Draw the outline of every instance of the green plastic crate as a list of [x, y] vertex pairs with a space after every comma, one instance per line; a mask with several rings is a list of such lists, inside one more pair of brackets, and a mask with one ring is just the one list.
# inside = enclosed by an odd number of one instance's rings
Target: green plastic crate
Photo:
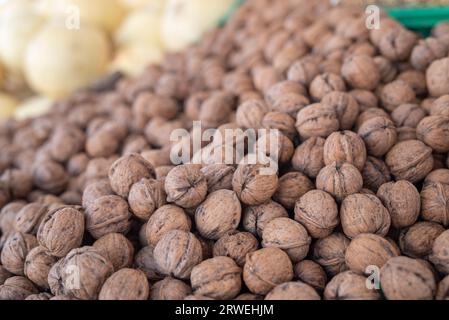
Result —
[[449, 21], [449, 6], [413, 6], [411, 7], [388, 7], [384, 8], [387, 13], [399, 21], [405, 26], [410, 29], [414, 31], [422, 33], [424, 36], [428, 36], [431, 30], [434, 26], [440, 22], [445, 21]]

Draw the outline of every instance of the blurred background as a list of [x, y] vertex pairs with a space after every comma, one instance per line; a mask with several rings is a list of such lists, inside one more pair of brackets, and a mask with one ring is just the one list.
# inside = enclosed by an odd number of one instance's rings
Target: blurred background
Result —
[[[0, 0], [0, 119], [12, 117], [22, 119], [38, 115], [47, 111], [55, 99], [62, 98], [79, 89], [87, 86], [105, 75], [118, 71], [130, 76], [137, 76], [148, 64], [160, 62], [166, 52], [180, 50], [199, 39], [204, 32], [223, 22], [244, 0]], [[449, 0], [329, 0], [333, 4], [341, 3], [357, 5], [378, 4], [407, 27], [425, 35], [435, 23], [448, 18], [449, 14]]]

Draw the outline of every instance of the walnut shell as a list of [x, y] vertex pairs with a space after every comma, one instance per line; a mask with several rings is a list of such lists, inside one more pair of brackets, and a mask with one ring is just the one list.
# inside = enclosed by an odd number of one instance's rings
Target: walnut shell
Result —
[[268, 106], [261, 100], [254, 99], [250, 99], [243, 103], [237, 108], [236, 117], [237, 124], [243, 128], [248, 129], [257, 129], [262, 127], [262, 121], [265, 115], [268, 111]]
[[0, 285], [3, 285], [6, 280], [7, 279], [13, 276], [13, 275], [2, 266], [0, 264]]
[[106, 280], [113, 272], [113, 266], [107, 259], [102, 256], [100, 252], [92, 247], [86, 246], [71, 251], [62, 259], [57, 262], [50, 270], [48, 280], [51, 292], [55, 295], [70, 295], [83, 300], [88, 300], [97, 299], [99, 293], [103, 284]]
[[301, 109], [310, 104], [310, 100], [304, 95], [296, 93], [285, 93], [284, 95], [280, 96], [275, 100], [271, 106], [271, 110], [274, 111], [283, 112], [295, 118], [297, 114]]
[[257, 250], [259, 246], [257, 239], [249, 232], [236, 232], [238, 231], [226, 234], [216, 241], [213, 247], [213, 256], [226, 256], [232, 258], [241, 268], [245, 263], [246, 259], [246, 255]]
[[86, 209], [86, 228], [96, 240], [109, 233], [122, 233], [126, 234], [130, 228], [131, 213], [129, 211], [128, 203], [121, 197], [114, 195], [109, 195], [97, 199], [91, 206]]
[[356, 89], [349, 92], [349, 94], [355, 99], [359, 106], [360, 112], [364, 112], [366, 110], [370, 108], [376, 108], [379, 104], [379, 100], [378, 98], [373, 92], [365, 90]]
[[305, 258], [309, 250], [311, 239], [306, 230], [301, 224], [291, 219], [282, 217], [273, 219], [266, 224], [262, 234], [262, 247], [272, 247], [279, 248], [285, 251], [293, 262], [298, 262]]
[[34, 248], [38, 245], [37, 241], [35, 236], [29, 234], [25, 234], [17, 232], [8, 235], [1, 252], [1, 261], [2, 265], [5, 269], [13, 274], [18, 275], [24, 275], [24, 270], [25, 260], [28, 253]]
[[384, 236], [388, 233], [391, 222], [391, 218], [389, 213], [380, 200], [376, 196], [369, 194], [356, 194], [358, 193], [347, 196], [342, 202], [340, 210], [340, 215], [342, 227], [344, 232], [349, 238], [353, 238], [362, 233], [371, 233]]
[[432, 170], [433, 164], [432, 149], [420, 141], [416, 140], [409, 140], [397, 143], [388, 153], [385, 161], [393, 176], [398, 180], [407, 180], [413, 183], [420, 181]]
[[348, 163], [338, 164], [335, 162], [323, 168], [319, 173], [316, 179], [316, 188], [327, 192], [334, 196], [339, 202], [349, 195], [359, 192], [362, 188], [363, 184], [362, 176], [356, 167]]
[[362, 138], [365, 143], [368, 153], [376, 157], [380, 157], [384, 155], [393, 147], [397, 140], [397, 135], [396, 128], [393, 122], [389, 119], [385, 117], [380, 116], [369, 119], [363, 122], [359, 128], [358, 133]]
[[182, 208], [172, 205], [165, 205], [156, 210], [150, 218], [147, 223], [145, 232], [146, 238], [148, 244], [154, 247], [163, 236], [163, 235], [172, 230], [182, 230], [188, 232], [191, 228], [191, 221]]
[[345, 257], [346, 264], [350, 270], [360, 274], [370, 274], [370, 270], [366, 269], [370, 266], [374, 266], [381, 268], [389, 259], [400, 255], [399, 248], [391, 243], [386, 239], [380, 236], [373, 234], [369, 234], [360, 234], [352, 240], [346, 250]]
[[262, 120], [262, 128], [269, 130], [279, 130], [279, 132], [283, 134], [290, 139], [293, 140], [297, 133], [295, 127], [295, 119], [289, 115], [283, 112], [278, 112], [272, 111], [265, 114], [264, 118]]
[[418, 190], [416, 188], [413, 184], [405, 180], [401, 180], [396, 182], [391, 182], [383, 184], [377, 191], [377, 195], [390, 213], [392, 226], [398, 229], [404, 228], [412, 225], [417, 221], [421, 206]]
[[232, 180], [235, 169], [234, 167], [229, 165], [223, 164], [212, 164], [206, 166], [201, 169], [201, 171], [204, 175], [206, 179], [208, 188], [207, 188], [209, 193], [222, 189], [232, 190]]
[[390, 172], [384, 161], [374, 157], [368, 156], [364, 167], [362, 171], [362, 175], [364, 184], [364, 187], [376, 193], [380, 186], [390, 181], [391, 181], [391, 177]]
[[403, 254], [413, 258], [425, 258], [432, 252], [432, 248], [435, 241], [438, 236], [446, 230], [439, 224], [432, 222], [425, 222], [419, 222], [413, 225], [410, 228], [402, 229], [399, 238], [399, 243], [401, 250]]
[[112, 274], [104, 283], [99, 294], [99, 300], [148, 300], [150, 289], [147, 278], [142, 271], [134, 269], [124, 268]]
[[444, 95], [437, 99], [432, 102], [431, 102], [429, 110], [428, 110], [432, 116], [438, 115], [449, 116], [449, 95]]
[[363, 276], [352, 271], [345, 271], [341, 273], [336, 275], [327, 285], [324, 292], [324, 300], [378, 300], [381, 298], [379, 291], [372, 289], [367, 288], [366, 283], [367, 279]]
[[383, 106], [390, 112], [395, 110], [399, 106], [403, 104], [415, 102], [416, 98], [415, 93], [412, 88], [407, 82], [400, 80], [396, 80], [385, 85], [381, 91], [381, 96], [380, 96]]
[[427, 85], [430, 95], [434, 97], [440, 97], [444, 95], [449, 94], [449, 80], [448, 76], [449, 62], [449, 58], [445, 58], [434, 61], [427, 70], [426, 75]]
[[330, 107], [335, 110], [338, 119], [340, 124], [340, 128], [344, 130], [348, 130], [352, 128], [356, 121], [360, 111], [360, 107], [356, 99], [351, 95], [345, 92], [333, 91], [324, 96], [322, 100], [321, 99], [321, 104]]
[[158, 180], [152, 179], [143, 178], [137, 183], [133, 184], [129, 192], [128, 199], [128, 203], [133, 214], [142, 220], [146, 221], [150, 218], [154, 211], [162, 206], [166, 203], [166, 196], [163, 182]]
[[287, 78], [291, 81], [299, 82], [303, 85], [309, 85], [312, 81], [319, 73], [319, 66], [311, 59], [305, 58], [301, 58], [303, 59], [298, 60], [292, 64], [287, 72]]
[[15, 202], [11, 202], [4, 206], [2, 208], [0, 212], [0, 229], [3, 233], [7, 233], [15, 229], [15, 224], [16, 216], [21, 209], [26, 206], [26, 203], [21, 201], [17, 201]]
[[68, 175], [64, 168], [58, 163], [50, 161], [42, 161], [34, 164], [33, 175], [34, 185], [40, 189], [40, 190], [54, 194], [58, 194], [65, 190], [69, 179]]
[[37, 294], [38, 290], [34, 286], [31, 281], [24, 277], [20, 276], [13, 276], [15, 277], [8, 278], [3, 285], [0, 286], [0, 300], [25, 300], [29, 296], [33, 294]]
[[273, 199], [288, 209], [294, 209], [296, 200], [303, 196], [304, 194], [313, 189], [314, 189], [314, 185], [307, 176], [299, 172], [289, 172], [280, 177], [278, 183], [278, 187], [276, 192], [273, 196]]
[[304, 140], [313, 137], [321, 137], [325, 138], [333, 132], [338, 131], [340, 125], [335, 108], [327, 104], [315, 103], [301, 109], [297, 115], [296, 128], [300, 136]]
[[25, 300], [34, 301], [45, 301], [50, 300], [53, 296], [51, 294], [47, 293], [41, 293], [37, 294], [33, 294], [28, 296]]
[[449, 298], [449, 276], [446, 276], [443, 280], [442, 279], [438, 285], [436, 296], [436, 300], [448, 300]]
[[260, 205], [253, 206], [249, 206], [244, 209], [242, 221], [243, 228], [248, 231], [255, 235], [261, 237], [264, 229], [268, 222], [276, 218], [283, 217], [288, 217], [288, 214], [285, 208], [276, 202], [270, 200]]
[[24, 198], [32, 191], [33, 187], [33, 178], [31, 174], [25, 170], [19, 169], [9, 169], [4, 171], [0, 178], [0, 180], [6, 182], [8, 186], [10, 195], [13, 199], [17, 199]]
[[293, 277], [293, 266], [287, 254], [279, 248], [263, 248], [247, 255], [247, 259], [243, 271], [243, 278], [244, 282], [250, 291], [256, 294], [265, 295], [277, 285], [290, 281]]
[[307, 92], [303, 85], [296, 81], [286, 80], [278, 83], [269, 88], [265, 95], [265, 99], [271, 107], [276, 101], [282, 97], [287, 94], [292, 94], [306, 95]]
[[159, 271], [163, 274], [182, 279], [188, 279], [194, 266], [198, 265], [202, 260], [202, 248], [200, 242], [193, 234], [179, 230], [172, 230], [165, 234], [157, 244], [154, 250], [154, 259]]
[[[385, 296], [389, 300], [429, 300], [433, 299], [436, 291], [436, 284], [434, 275], [428, 266], [421, 260], [417, 260], [402, 256], [398, 256], [390, 259], [381, 269], [380, 278], [382, 290]], [[397, 281], [397, 279], [401, 279], [401, 281]]]
[[[424, 220], [439, 223], [445, 226], [449, 225], [449, 211], [447, 207], [447, 201], [449, 197], [449, 185], [444, 183], [438, 182], [428, 181], [426, 177], [424, 185], [421, 191], [421, 215]], [[439, 172], [446, 169], [441, 169], [437, 172]]]
[[155, 178], [154, 167], [140, 155], [136, 154], [130, 154], [122, 157], [115, 161], [110, 168], [108, 174], [111, 186], [115, 193], [126, 198], [133, 184], [144, 178]]
[[192, 208], [197, 206], [205, 199], [207, 192], [207, 182], [203, 173], [199, 170], [202, 168], [198, 165], [186, 164], [188, 165], [181, 165], [174, 168], [169, 172], [165, 180], [165, 190], [167, 194], [167, 202], [173, 202], [177, 205], [184, 208]]
[[47, 206], [39, 203], [30, 203], [22, 208], [15, 216], [14, 227], [17, 231], [24, 233], [36, 234], [40, 224], [45, 217], [48, 213], [48, 209]]
[[329, 236], [335, 227], [339, 224], [338, 208], [334, 199], [326, 192], [319, 190], [313, 190], [308, 192], [297, 200], [295, 207], [295, 219], [302, 224], [313, 238], [323, 238]]
[[366, 149], [362, 138], [352, 131], [346, 131], [333, 132], [326, 140], [323, 154], [325, 165], [329, 165], [335, 162], [339, 164], [346, 162], [352, 164], [361, 171], [365, 165], [366, 157]]
[[412, 32], [400, 26], [400, 27], [389, 28], [380, 38], [378, 47], [383, 56], [393, 61], [402, 61], [407, 59], [410, 55], [415, 44], [417, 40], [417, 36]]
[[271, 197], [276, 191], [278, 184], [278, 174], [265, 172], [266, 170], [270, 171], [272, 170], [263, 164], [240, 164], [235, 171], [232, 182], [233, 188], [238, 197], [244, 204], [251, 205], [258, 205], [263, 203], [270, 199]]
[[191, 287], [184, 282], [180, 280], [169, 277], [167, 277], [155, 283], [151, 288], [150, 300], [182, 300], [188, 296], [192, 293]]
[[163, 279], [164, 277], [158, 270], [156, 262], [153, 254], [154, 248], [150, 246], [146, 246], [139, 250], [136, 255], [134, 261], [136, 267], [144, 272], [149, 280], [155, 281]]
[[101, 180], [96, 180], [88, 184], [85, 188], [83, 192], [82, 199], [82, 206], [86, 209], [91, 205], [99, 198], [103, 196], [112, 195], [113, 191], [111, 187], [108, 179], [99, 179]]
[[372, 90], [376, 88], [380, 81], [380, 73], [378, 67], [374, 61], [373, 58], [367, 55], [354, 55], [347, 58], [344, 62], [341, 72], [344, 78], [349, 85], [357, 89], [361, 89]]
[[413, 50], [411, 54], [410, 61], [412, 65], [415, 69], [422, 70], [426, 70], [430, 64], [434, 61], [438, 59], [444, 58], [447, 54], [448, 50], [445, 44], [441, 41], [435, 38], [430, 38], [420, 40]]
[[206, 296], [216, 299], [221, 299], [228, 300], [237, 296], [241, 289], [241, 268], [230, 258], [221, 256], [206, 260], [205, 260], [193, 268], [190, 278], [194, 294]]
[[418, 125], [416, 129], [417, 138], [425, 143], [429, 146], [435, 151], [439, 153], [445, 153], [449, 151], [449, 134], [447, 133], [449, 129], [449, 116], [437, 115], [423, 118]]
[[109, 233], [100, 238], [94, 242], [93, 247], [98, 250], [101, 254], [111, 262], [115, 271], [126, 267], [130, 267], [132, 264], [134, 256], [134, 248], [130, 241], [126, 237], [121, 234], [117, 233]]
[[38, 246], [31, 250], [26, 257], [24, 268], [24, 273], [28, 279], [29, 279], [40, 288], [49, 289], [48, 280], [48, 275], [51, 268], [56, 262], [57, 258], [49, 255], [46, 251], [46, 249], [40, 246]]
[[397, 127], [401, 127], [405, 126], [407, 127], [416, 128], [420, 121], [426, 116], [426, 112], [423, 108], [416, 104], [403, 104], [399, 106], [392, 112], [391, 116]]
[[346, 86], [343, 79], [340, 76], [333, 73], [325, 73], [315, 77], [312, 81], [310, 85], [309, 90], [311, 96], [315, 101], [319, 101], [327, 94], [333, 91], [346, 91]]
[[325, 140], [320, 137], [311, 137], [305, 141], [297, 147], [294, 154], [292, 158], [292, 165], [294, 169], [304, 173], [311, 178], [315, 178], [318, 174], [320, 170], [324, 167], [324, 155], [323, 157], [324, 150], [324, 146]]
[[326, 285], [327, 281], [327, 276], [323, 268], [317, 263], [311, 260], [303, 260], [295, 265], [294, 268], [295, 279], [296, 279], [309, 285], [319, 292], [323, 291]]
[[74, 155], [83, 149], [85, 141], [85, 134], [77, 126], [64, 124], [56, 127], [50, 139], [49, 144], [49, 150], [51, 155], [53, 159], [59, 162], [65, 162], [71, 158]]
[[447, 230], [438, 236], [435, 240], [433, 244], [432, 251], [429, 258], [438, 271], [446, 275], [449, 274], [449, 255], [447, 250], [449, 241], [449, 231]]
[[313, 251], [313, 260], [322, 266], [328, 274], [332, 276], [348, 269], [345, 263], [345, 253], [350, 241], [344, 234], [340, 233], [334, 233], [329, 236], [321, 239], [318, 239], [314, 246]]
[[275, 287], [269, 292], [265, 298], [265, 300], [321, 300], [320, 296], [313, 287], [305, 283], [299, 282], [286, 282]]

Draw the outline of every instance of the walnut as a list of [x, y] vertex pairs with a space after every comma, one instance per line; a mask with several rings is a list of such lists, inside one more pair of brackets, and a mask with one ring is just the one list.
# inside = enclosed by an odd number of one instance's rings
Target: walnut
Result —
[[71, 251], [62, 259], [52, 266], [49, 273], [48, 281], [52, 294], [57, 295], [71, 295], [78, 299], [87, 300], [97, 299], [102, 286], [105, 281], [113, 272], [113, 267], [109, 260], [103, 257], [100, 252], [92, 247], [86, 246]]
[[269, 105], [273, 106], [277, 100], [288, 94], [297, 94], [305, 96], [307, 92], [303, 85], [296, 81], [292, 81], [282, 81], [276, 84], [269, 88], [265, 95], [265, 99]]
[[346, 264], [351, 271], [362, 274], [370, 274], [369, 266], [374, 266], [381, 268], [389, 259], [400, 255], [400, 251], [398, 247], [379, 235], [366, 233], [364, 234], [360, 234], [352, 240], [346, 250], [345, 257]]
[[121, 234], [117, 233], [110, 233], [105, 235], [94, 242], [93, 247], [98, 250], [101, 254], [111, 262], [115, 271], [126, 267], [130, 267], [132, 264], [134, 256], [134, 248], [130, 241], [126, 237]]
[[24, 277], [20, 276], [16, 276], [9, 278], [5, 281], [3, 285], [0, 286], [0, 300], [25, 300], [29, 296], [33, 294], [37, 294], [38, 290], [34, 286], [31, 281]]
[[324, 300], [378, 300], [381, 298], [380, 294], [377, 290], [373, 289], [369, 289], [366, 285], [367, 279], [363, 276], [352, 271], [345, 271], [336, 275], [327, 285], [324, 292]]
[[409, 140], [400, 142], [393, 146], [386, 156], [385, 161], [393, 176], [398, 180], [407, 180], [413, 183], [421, 180], [433, 169], [433, 164], [432, 149], [420, 141], [416, 140]]
[[109, 170], [109, 178], [111, 186], [115, 193], [123, 197], [127, 197], [131, 188], [133, 184], [137, 182], [143, 178], [155, 178], [154, 167], [141, 156], [137, 154], [130, 154], [122, 157], [113, 163]]
[[205, 100], [201, 106], [199, 114], [199, 119], [206, 128], [215, 128], [222, 124], [228, 122], [230, 114], [232, 110], [233, 98], [229, 93], [218, 91], [219, 92], [212, 93], [212, 95]]
[[319, 173], [316, 179], [316, 188], [327, 192], [334, 196], [339, 202], [349, 195], [356, 193], [362, 189], [363, 183], [362, 176], [356, 167], [348, 163], [338, 164], [335, 162], [323, 168]]
[[166, 196], [163, 182], [157, 180], [144, 178], [139, 181], [133, 184], [129, 192], [128, 199], [128, 203], [132, 212], [136, 216], [140, 219], [145, 221], [149, 219], [155, 210], [163, 206], [166, 202]]
[[417, 40], [417, 36], [412, 32], [406, 29], [402, 27], [389, 28], [381, 37], [378, 45], [379, 49], [383, 56], [393, 61], [403, 61], [407, 59], [410, 55], [414, 47]]
[[137, 252], [134, 261], [136, 267], [144, 272], [149, 280], [155, 281], [165, 278], [158, 270], [155, 259], [153, 254], [154, 248], [150, 246], [144, 246], [141, 250]]
[[96, 180], [104, 179], [108, 179], [108, 172], [110, 167], [114, 161], [116, 161], [117, 157], [113, 156], [112, 156], [108, 158], [95, 158], [91, 159], [87, 165], [85, 173], [86, 183], [88, 183], [92, 182]]
[[[194, 266], [198, 265], [202, 260], [202, 248], [198, 239], [191, 233], [179, 230], [172, 230], [165, 234], [157, 244], [154, 250], [154, 259], [160, 272], [166, 275], [182, 279], [188, 279]], [[168, 256], [167, 253], [171, 253]]]
[[406, 127], [416, 128], [419, 123], [426, 115], [425, 110], [416, 104], [403, 104], [398, 107], [392, 112], [391, 116], [397, 127], [407, 126]]
[[334, 275], [346, 270], [347, 268], [345, 261], [345, 253], [350, 241], [344, 234], [340, 233], [334, 233], [329, 236], [321, 239], [318, 239], [314, 246], [313, 251], [313, 260], [322, 266], [329, 275]]
[[369, 194], [359, 194], [361, 193], [349, 195], [343, 200], [340, 211], [341, 224], [344, 232], [349, 238], [353, 238], [362, 233], [373, 233], [381, 236], [385, 236], [389, 230], [391, 222], [391, 218], [389, 213], [380, 200], [376, 196]]
[[448, 300], [449, 298], [449, 276], [446, 276], [443, 280], [442, 279], [438, 285], [436, 296], [436, 300]]
[[298, 199], [295, 206], [295, 219], [302, 224], [313, 238], [323, 238], [329, 236], [333, 230], [339, 223], [338, 208], [336, 203], [332, 196], [325, 192], [320, 190], [313, 190], [308, 192]]
[[176, 100], [172, 99], [172, 98], [147, 92], [141, 92], [134, 101], [132, 108], [134, 113], [140, 116], [144, 116], [148, 118], [157, 117], [161, 117], [168, 120], [175, 118], [178, 112], [178, 108]]
[[48, 275], [51, 268], [56, 262], [57, 258], [49, 255], [46, 251], [46, 249], [40, 246], [38, 246], [31, 250], [27, 255], [25, 260], [24, 269], [24, 273], [28, 279], [29, 279], [40, 288], [49, 289], [48, 280]]
[[311, 59], [306, 57], [298, 60], [291, 65], [287, 72], [287, 76], [288, 80], [298, 82], [304, 86], [308, 86], [312, 81], [319, 73], [319, 66]]
[[233, 175], [235, 171], [234, 167], [229, 165], [223, 164], [213, 164], [205, 166], [200, 170], [204, 175], [206, 179], [208, 188], [207, 188], [209, 193], [222, 189], [232, 190], [232, 181]]
[[333, 91], [346, 91], [346, 86], [343, 79], [338, 75], [331, 73], [325, 73], [315, 77], [311, 83], [309, 89], [311, 97], [316, 101], [320, 100], [327, 94]]
[[9, 193], [12, 198], [16, 199], [24, 198], [29, 194], [33, 188], [33, 179], [32, 175], [28, 172], [24, 170], [20, 169], [9, 169], [4, 171], [0, 178], [0, 181], [4, 181], [7, 185], [9, 189]]
[[256, 89], [263, 92], [267, 90], [273, 85], [278, 82], [282, 80], [282, 78], [278, 71], [274, 67], [266, 65], [260, 65], [253, 68], [252, 73], [254, 85]]
[[264, 248], [248, 254], [243, 271], [243, 278], [244, 282], [250, 291], [256, 294], [264, 295], [271, 291], [275, 286], [289, 281], [293, 279], [293, 266], [287, 254], [279, 248]]
[[150, 293], [150, 289], [147, 278], [142, 271], [134, 269], [124, 268], [112, 274], [104, 283], [98, 296], [99, 300], [147, 300]]
[[440, 97], [444, 95], [449, 94], [449, 80], [448, 76], [449, 62], [449, 58], [445, 58], [434, 61], [427, 70], [426, 75], [427, 85], [430, 95], [434, 97]]
[[87, 184], [83, 192], [82, 199], [82, 204], [85, 209], [89, 207], [99, 198], [109, 195], [113, 195], [113, 191], [111, 187], [108, 179], [100, 179]]
[[334, 109], [340, 124], [340, 128], [344, 130], [348, 130], [352, 128], [356, 121], [359, 114], [360, 108], [358, 103], [356, 99], [351, 95], [345, 92], [333, 91], [324, 96], [322, 100], [321, 99], [321, 104], [328, 106]]
[[402, 179], [401, 181], [385, 183], [378, 190], [377, 195], [389, 211], [391, 218], [392, 226], [399, 229], [413, 225], [418, 218], [421, 205], [418, 191], [413, 184]]
[[296, 128], [301, 138], [305, 140], [311, 137], [320, 137], [325, 138], [333, 132], [338, 131], [340, 125], [335, 108], [328, 104], [316, 103], [317, 104], [312, 104], [300, 110], [297, 115]]
[[371, 107], [362, 112], [357, 119], [356, 126], [356, 130], [358, 131], [361, 126], [367, 121], [377, 117], [383, 117], [388, 119], [391, 120], [390, 116], [384, 109], [377, 107]]
[[241, 206], [239, 201], [235, 192], [230, 190], [218, 190], [208, 195], [207, 199], [195, 210], [195, 220], [196, 226], [199, 232], [204, 238], [216, 240], [231, 231], [236, 230], [240, 222], [241, 216]]
[[114, 195], [109, 195], [97, 199], [90, 207], [86, 208], [86, 228], [93, 237], [97, 239], [109, 233], [113, 232], [126, 234], [130, 228], [131, 213], [129, 211], [128, 203], [121, 197]]
[[324, 146], [325, 140], [320, 137], [311, 137], [305, 141], [297, 147], [294, 154], [292, 158], [292, 165], [294, 169], [304, 173], [311, 178], [316, 178], [319, 172], [324, 166]]
[[250, 99], [241, 104], [237, 109], [236, 118], [237, 124], [243, 128], [248, 129], [253, 128], [251, 129], [256, 129], [261, 128], [263, 119], [265, 115], [268, 111], [268, 107], [264, 101], [255, 99]]
[[164, 278], [164, 279], [157, 282], [151, 287], [151, 291], [150, 300], [182, 300], [188, 296], [192, 293], [190, 286], [180, 280], [169, 277]]
[[294, 139], [297, 134], [295, 127], [295, 122], [294, 118], [287, 114], [282, 112], [267, 112], [262, 120], [262, 128], [269, 130], [277, 130], [286, 136], [290, 139]]
[[310, 104], [310, 100], [304, 95], [296, 93], [286, 93], [276, 98], [271, 106], [271, 110], [274, 111], [286, 113], [292, 117], [295, 117], [299, 110]]
[[344, 78], [351, 87], [358, 89], [362, 89], [371, 90], [375, 89], [380, 81], [380, 73], [378, 67], [372, 57], [365, 55], [352, 55], [345, 60], [342, 68], [341, 72]]
[[299, 282], [288, 282], [275, 286], [267, 295], [265, 300], [321, 300], [321, 298], [313, 287], [305, 283]]
[[294, 270], [295, 278], [309, 285], [319, 292], [323, 291], [326, 285], [327, 280], [327, 276], [325, 272], [321, 266], [315, 262], [311, 260], [304, 260], [294, 265]]
[[449, 134], [447, 133], [449, 128], [449, 116], [438, 115], [434, 116], [429, 116], [422, 119], [419, 123], [416, 129], [417, 138], [425, 143], [429, 146], [435, 151], [439, 153], [445, 153], [449, 151]]
[[64, 168], [59, 164], [55, 162], [47, 161], [41, 161], [34, 165], [33, 173], [33, 177], [34, 185], [40, 189], [40, 190], [54, 194], [58, 194], [65, 190], [69, 179], [68, 175]]
[[[245, 164], [243, 163], [238, 165], [233, 177], [232, 185], [234, 190], [238, 197], [244, 204], [251, 205], [256, 205], [261, 204], [269, 200], [276, 191], [278, 184], [278, 177], [276, 173], [271, 172], [267, 165], [259, 163], [257, 164]], [[270, 172], [264, 172], [269, 170]]]
[[364, 167], [362, 171], [362, 175], [363, 179], [364, 187], [376, 193], [380, 186], [390, 181], [391, 181], [391, 177], [390, 172], [384, 161], [374, 157], [368, 156]]
[[372, 91], [356, 89], [349, 92], [349, 94], [355, 99], [359, 106], [360, 112], [364, 112], [366, 110], [370, 108], [377, 108], [378, 104], [378, 98]]
[[[381, 269], [380, 278], [382, 290], [385, 296], [389, 300], [429, 300], [433, 299], [436, 291], [435, 277], [430, 268], [425, 264], [423, 260], [417, 260], [402, 256], [398, 256], [390, 259]], [[397, 281], [397, 279], [401, 279], [401, 281]]]
[[7, 279], [13, 276], [13, 275], [2, 266], [0, 264], [0, 285], [3, 285], [6, 280]]
[[3, 267], [8, 271], [13, 274], [18, 275], [24, 275], [24, 270], [25, 260], [27, 255], [32, 249], [38, 245], [37, 241], [35, 236], [29, 234], [25, 234], [18, 232], [13, 233], [9, 234], [3, 246], [1, 253], [1, 262]]
[[399, 238], [399, 243], [402, 253], [410, 257], [415, 258], [425, 258], [431, 253], [433, 245], [436, 239], [439, 235], [445, 231], [444, 227], [439, 224], [432, 222], [419, 222], [415, 224], [408, 228], [401, 230]]
[[14, 201], [16, 202], [11, 202], [4, 206], [2, 208], [0, 212], [0, 229], [2, 233], [6, 233], [11, 231], [15, 228], [15, 224], [16, 216], [21, 209], [26, 206], [26, 203], [21, 201]]
[[200, 170], [201, 166], [197, 165], [187, 164], [178, 166], [172, 169], [168, 174], [165, 181], [165, 190], [167, 194], [167, 202], [174, 202], [175, 204], [184, 208], [192, 208], [197, 206], [205, 199], [207, 192], [207, 182], [204, 175]]
[[415, 93], [408, 83], [402, 80], [396, 80], [389, 83], [382, 89], [380, 98], [384, 107], [390, 112], [395, 110], [399, 105], [409, 103], [413, 103], [416, 101], [416, 97]]
[[447, 230], [442, 233], [435, 239], [429, 259], [431, 261], [438, 271], [446, 275], [449, 274], [449, 256], [447, 251], [449, 240], [449, 233]]
[[182, 230], [188, 232], [191, 228], [191, 223], [190, 219], [186, 214], [182, 208], [172, 205], [165, 205], [156, 210], [147, 222], [145, 230], [146, 239], [148, 244], [154, 247], [163, 236], [163, 235], [172, 230]]
[[430, 102], [430, 107], [428, 111], [430, 111], [430, 115], [434, 116], [438, 115], [449, 116], [449, 95], [445, 95], [435, 100]]
[[303, 196], [304, 194], [313, 189], [314, 189], [314, 185], [307, 176], [299, 172], [289, 172], [279, 178], [278, 187], [276, 192], [273, 196], [273, 199], [288, 209], [294, 209], [296, 200]]
[[279, 248], [285, 251], [293, 262], [298, 262], [305, 258], [309, 250], [311, 239], [306, 230], [301, 224], [291, 219], [282, 217], [273, 219], [266, 224], [262, 234], [262, 247], [272, 247]]
[[47, 206], [39, 203], [30, 203], [22, 208], [20, 211], [18, 211], [15, 217], [14, 226], [15, 230], [24, 233], [36, 234], [40, 224], [45, 217], [48, 213], [48, 209]]
[[345, 162], [352, 164], [361, 171], [365, 165], [366, 157], [366, 150], [365, 145], [361, 137], [351, 131], [341, 131], [332, 133], [326, 140], [324, 147], [324, 153], [323, 151], [325, 165], [330, 165], [335, 162], [338, 164], [342, 164]]
[[25, 300], [36, 301], [45, 301], [50, 300], [53, 296], [51, 294], [47, 293], [41, 293], [37, 294], [33, 294], [28, 296]]
[[429, 173], [429, 174], [424, 181], [423, 187], [421, 191], [421, 215], [424, 220], [440, 223], [445, 226], [449, 225], [449, 212], [447, 209], [446, 202], [449, 196], [449, 182], [446, 178], [449, 170], [445, 169], [439, 169]]
[[368, 153], [376, 157], [380, 157], [387, 153], [394, 144], [396, 143], [397, 139], [396, 127], [392, 121], [385, 117], [379, 116], [380, 117], [375, 117], [365, 121], [359, 128], [358, 133], [363, 139], [365, 143]]
[[228, 257], [219, 256], [211, 259], [205, 260], [193, 268], [190, 278], [194, 294], [206, 296], [216, 299], [224, 299], [228, 300], [237, 296], [241, 289], [241, 273], [242, 271], [232, 259]]
[[49, 143], [50, 145], [49, 150], [51, 155], [53, 159], [59, 162], [64, 162], [70, 159], [74, 155], [82, 150], [84, 146], [85, 140], [85, 136], [84, 132], [74, 125], [62, 124], [56, 127], [50, 139]]
[[236, 232], [238, 231], [226, 234], [216, 241], [213, 247], [213, 256], [226, 256], [232, 258], [241, 268], [245, 263], [246, 259], [246, 255], [257, 250], [259, 246], [257, 239], [249, 232]]
[[250, 206], [246, 207], [243, 212], [242, 223], [244, 229], [250, 232], [255, 235], [261, 237], [264, 229], [268, 222], [276, 218], [283, 217], [288, 217], [288, 214], [285, 208], [276, 202], [270, 200], [260, 205]]

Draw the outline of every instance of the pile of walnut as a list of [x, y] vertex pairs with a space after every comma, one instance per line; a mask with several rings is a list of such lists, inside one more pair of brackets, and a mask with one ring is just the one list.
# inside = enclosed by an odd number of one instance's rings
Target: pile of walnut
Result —
[[[201, 42], [182, 53], [169, 55], [162, 66], [150, 66], [139, 78], [109, 81], [57, 103], [50, 114], [29, 121], [1, 123], [0, 181], [1, 233], [0, 299], [449, 299], [449, 173], [447, 157], [449, 150], [449, 24], [438, 25], [429, 39], [421, 39], [389, 18], [381, 18], [381, 30], [368, 30], [360, 10], [327, 7], [328, 1], [292, 0], [249, 0], [223, 28], [210, 32]], [[169, 135], [175, 128], [191, 128], [193, 120], [201, 120], [204, 128], [234, 129], [265, 128], [282, 131], [279, 172], [275, 175], [260, 175], [261, 165], [229, 165], [210, 162], [172, 166], [169, 155], [173, 146]], [[203, 146], [205, 150], [233, 148], [234, 144], [218, 145], [214, 141]], [[372, 287], [365, 282], [374, 270]]]

